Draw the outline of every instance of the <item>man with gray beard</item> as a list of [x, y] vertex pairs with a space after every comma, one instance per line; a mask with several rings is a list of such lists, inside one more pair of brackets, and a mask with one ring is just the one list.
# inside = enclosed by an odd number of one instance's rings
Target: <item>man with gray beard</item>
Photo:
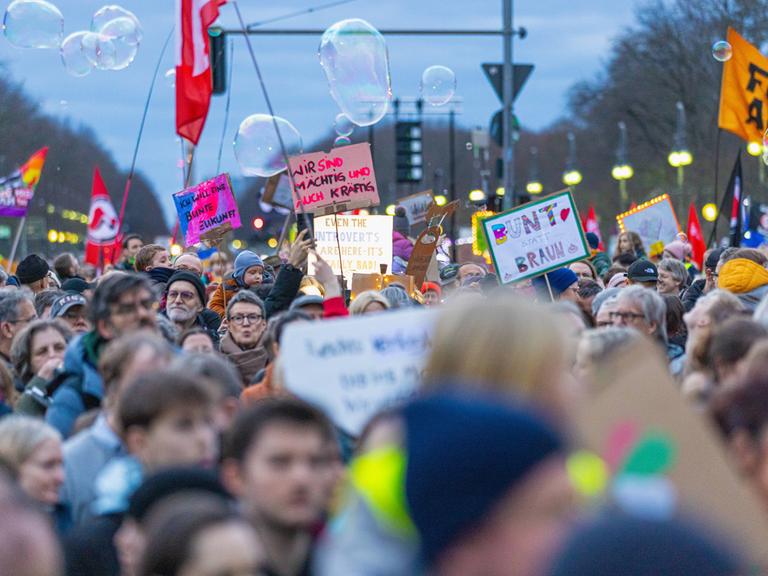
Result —
[[217, 344], [219, 339], [218, 332], [221, 320], [217, 314], [205, 308], [205, 289], [199, 277], [188, 271], [179, 270], [172, 275], [166, 286], [165, 298], [166, 298], [165, 314], [176, 326], [180, 334], [190, 329], [197, 327], [202, 328], [210, 334], [213, 340]]

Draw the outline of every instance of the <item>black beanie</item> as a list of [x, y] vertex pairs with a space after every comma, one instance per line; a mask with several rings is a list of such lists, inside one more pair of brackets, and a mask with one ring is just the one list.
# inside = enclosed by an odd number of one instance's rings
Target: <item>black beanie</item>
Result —
[[401, 233], [403, 236], [408, 237], [410, 232], [410, 225], [407, 216], [406, 209], [402, 206], [397, 206], [395, 210], [395, 214], [393, 218], [393, 227], [394, 231]]
[[41, 257], [36, 254], [30, 254], [19, 263], [16, 270], [16, 275], [21, 284], [29, 285], [46, 277], [50, 269], [48, 263]]
[[173, 273], [166, 285], [166, 294], [174, 282], [179, 281], [185, 281], [190, 283], [194, 286], [197, 293], [204, 308], [206, 306], [205, 289], [201, 278], [190, 272], [182, 270]]

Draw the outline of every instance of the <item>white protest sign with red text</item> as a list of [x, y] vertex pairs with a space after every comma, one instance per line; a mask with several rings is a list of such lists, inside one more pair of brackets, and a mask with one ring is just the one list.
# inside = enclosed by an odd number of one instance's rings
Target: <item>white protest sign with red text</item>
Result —
[[333, 149], [329, 153], [321, 152], [300, 155], [289, 158], [289, 166], [293, 180], [293, 198], [295, 212], [301, 213], [301, 203], [305, 212], [323, 215], [379, 205], [379, 199], [370, 147], [366, 142]]

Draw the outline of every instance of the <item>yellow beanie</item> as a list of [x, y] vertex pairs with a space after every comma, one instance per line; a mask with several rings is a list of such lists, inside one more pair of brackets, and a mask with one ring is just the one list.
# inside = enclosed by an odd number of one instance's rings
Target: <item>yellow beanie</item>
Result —
[[764, 285], [768, 284], [768, 270], [759, 264], [751, 260], [743, 258], [736, 258], [725, 263], [721, 269], [718, 278], [718, 287], [733, 293], [738, 294], [748, 293]]

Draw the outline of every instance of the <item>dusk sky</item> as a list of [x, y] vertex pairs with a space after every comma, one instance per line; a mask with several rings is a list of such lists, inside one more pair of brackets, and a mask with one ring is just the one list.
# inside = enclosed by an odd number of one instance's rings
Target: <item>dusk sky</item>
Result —
[[[19, 50], [0, 38], [0, 59], [8, 64], [11, 74], [48, 112], [91, 127], [122, 168], [129, 166], [143, 106], [156, 62], [174, 20], [173, 0], [129, 0], [121, 4], [136, 14], [144, 26], [144, 39], [134, 64], [122, 71], [95, 71], [85, 78], [73, 78], [64, 71], [57, 50]], [[515, 43], [515, 62], [535, 64], [536, 68], [516, 104], [516, 113], [525, 127], [542, 128], [562, 117], [567, 89], [576, 81], [593, 77], [607, 59], [612, 39], [633, 21], [634, 0], [533, 0], [515, 2], [515, 26], [525, 26], [529, 37]], [[482, 62], [501, 61], [501, 38], [439, 37], [435, 38], [387, 37], [394, 96], [416, 98], [422, 70], [437, 63], [452, 68], [458, 80], [457, 97], [464, 100], [459, 122], [467, 127], [487, 126], [490, 117], [500, 106], [480, 67]], [[306, 152], [313, 141], [331, 133], [338, 109], [330, 94], [316, 54], [320, 37], [252, 37], [276, 113], [292, 122], [302, 134]], [[362, 18], [379, 28], [458, 28], [489, 29], [501, 27], [501, 3], [497, 0], [447, 1], [357, 0], [352, 3], [277, 23], [271, 27], [326, 28], [342, 18]], [[173, 42], [164, 57], [137, 165], [152, 182], [169, 217], [172, 211], [171, 194], [181, 188], [181, 173], [177, 166], [180, 155], [174, 127], [174, 91], [162, 76], [173, 67]], [[233, 152], [232, 141], [241, 120], [253, 113], [267, 112], [243, 38], [237, 38], [235, 48], [233, 90], [221, 169], [240, 176]], [[215, 97], [196, 159], [198, 177], [214, 174], [224, 118], [225, 96]], [[324, 3], [305, 0], [285, 0], [267, 3], [241, 0], [240, 6], [247, 22], [256, 22]], [[57, 3], [65, 18], [65, 34], [89, 28], [91, 14], [105, 3], [92, 0], [61, 0]], [[237, 25], [233, 7], [224, 5], [220, 22], [225, 29]]]

